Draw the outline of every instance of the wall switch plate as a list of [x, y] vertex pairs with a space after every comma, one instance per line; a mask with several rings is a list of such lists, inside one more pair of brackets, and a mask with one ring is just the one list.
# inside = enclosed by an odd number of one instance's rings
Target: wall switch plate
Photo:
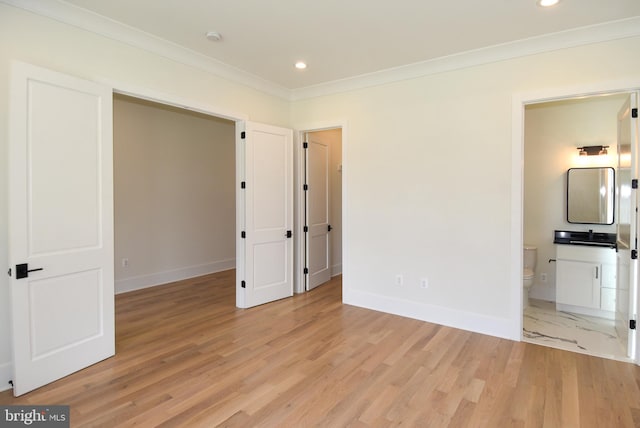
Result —
[[547, 281], [547, 273], [541, 273], [540, 277], [541, 281], [541, 282], [546, 283]]
[[399, 274], [397, 274], [395, 278], [395, 282], [396, 286], [402, 286], [403, 284], [403, 275]]
[[123, 258], [121, 261], [121, 262], [122, 267], [126, 267], [125, 268], [129, 266], [129, 259], [127, 258]]
[[424, 289], [428, 288], [429, 285], [428, 278], [425, 277], [420, 279], [420, 287]]

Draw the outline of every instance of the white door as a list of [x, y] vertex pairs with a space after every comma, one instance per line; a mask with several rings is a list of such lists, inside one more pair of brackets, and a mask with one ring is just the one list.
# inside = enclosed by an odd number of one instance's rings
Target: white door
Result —
[[29, 65], [16, 63], [12, 71], [10, 107], [9, 176], [9, 260], [11, 268], [11, 298], [14, 377], [14, 395], [20, 395], [113, 355], [115, 351], [114, 320], [112, 130], [112, 93], [110, 88]]
[[246, 122], [243, 132], [238, 125], [241, 134], [237, 141], [237, 155], [239, 167], [237, 173], [239, 183], [237, 197], [237, 227], [238, 231], [237, 252], [237, 306], [243, 308], [251, 307], [294, 295], [293, 294], [293, 145], [292, 130], [250, 122]]
[[330, 150], [329, 145], [315, 138], [313, 133], [309, 133], [305, 147], [305, 167], [306, 189], [305, 193], [306, 203], [306, 236], [305, 243], [306, 247], [307, 285], [307, 291], [330, 280], [331, 276], [330, 255], [330, 244], [329, 240], [331, 228], [329, 220], [330, 206], [330, 185], [329, 180]]
[[616, 177], [618, 198], [617, 243], [618, 252], [617, 257], [616, 310], [616, 331], [630, 358], [635, 358], [635, 343], [636, 339], [635, 330], [630, 330], [629, 326], [630, 320], [636, 320], [636, 303], [638, 271], [636, 254], [638, 249], [637, 236], [638, 214], [637, 210], [638, 204], [637, 190], [632, 190], [632, 180], [638, 178], [637, 118], [633, 118], [633, 108], [637, 113], [637, 94], [631, 94], [618, 114], [618, 176]]

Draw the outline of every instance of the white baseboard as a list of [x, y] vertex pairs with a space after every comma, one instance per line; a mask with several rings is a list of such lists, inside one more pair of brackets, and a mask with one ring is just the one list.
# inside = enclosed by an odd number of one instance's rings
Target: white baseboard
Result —
[[342, 264], [340, 263], [338, 264], [336, 264], [331, 267], [331, 276], [333, 277], [342, 274]]
[[12, 378], [13, 374], [13, 368], [11, 362], [10, 362], [0, 364], [0, 391], [4, 391], [12, 388], [9, 382]]
[[456, 310], [443, 307], [359, 291], [343, 289], [343, 303], [374, 310], [460, 329], [517, 341], [521, 341], [521, 332], [514, 330], [514, 323], [507, 319]]
[[203, 275], [222, 271], [235, 268], [236, 264], [236, 259], [228, 259], [200, 265], [187, 267], [173, 270], [121, 279], [115, 281], [115, 290], [116, 294], [142, 289], [172, 282], [191, 278]]

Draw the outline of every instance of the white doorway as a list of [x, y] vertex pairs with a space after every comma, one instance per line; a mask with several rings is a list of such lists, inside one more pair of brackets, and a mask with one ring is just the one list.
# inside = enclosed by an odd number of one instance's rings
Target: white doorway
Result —
[[114, 158], [115, 288], [117, 294], [224, 270], [235, 268], [236, 235], [235, 230], [235, 123], [230, 120], [142, 99], [114, 94], [113, 99]]
[[[521, 257], [523, 244], [537, 246], [538, 253], [534, 284], [530, 294], [532, 305], [523, 309], [523, 341], [610, 358], [628, 361], [634, 359], [635, 345], [623, 346], [618, 339], [627, 335], [616, 330], [616, 303], [611, 297], [617, 294], [615, 278], [602, 278], [602, 295], [602, 301], [598, 292], [598, 301], [603, 305], [593, 309], [575, 312], [564, 309], [556, 309], [556, 246], [553, 242], [553, 230], [589, 231], [616, 234], [616, 224], [578, 224], [569, 222], [567, 216], [566, 190], [568, 169], [616, 167], [616, 182], [618, 182], [618, 163], [616, 114], [629, 96], [629, 92], [612, 90], [605, 93], [596, 93], [589, 95], [532, 98], [521, 104], [523, 116], [522, 127], [523, 142], [522, 163], [524, 167], [522, 206], [522, 240], [517, 251]], [[608, 156], [579, 156], [578, 146], [601, 145], [609, 146]], [[616, 223], [625, 213], [617, 210]], [[618, 278], [630, 276], [618, 271]]]
[[342, 273], [342, 154], [343, 132], [342, 126], [301, 132], [299, 158], [299, 178], [298, 195], [302, 238], [299, 242], [301, 253], [301, 289], [308, 291], [327, 282], [333, 277]]

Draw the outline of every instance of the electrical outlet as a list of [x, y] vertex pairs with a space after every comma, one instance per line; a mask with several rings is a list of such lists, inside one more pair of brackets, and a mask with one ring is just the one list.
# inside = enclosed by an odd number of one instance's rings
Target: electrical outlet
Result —
[[129, 266], [129, 259], [127, 258], [123, 258], [121, 261], [121, 262], [122, 267], [126, 267], [125, 268]]
[[541, 281], [541, 282], [546, 283], [547, 281], [547, 273], [541, 273], [540, 277]]
[[420, 279], [420, 287], [424, 289], [427, 289], [429, 286], [428, 278], [425, 277]]
[[396, 286], [402, 286], [403, 284], [403, 275], [401, 274], [397, 274], [395, 278], [395, 282]]

